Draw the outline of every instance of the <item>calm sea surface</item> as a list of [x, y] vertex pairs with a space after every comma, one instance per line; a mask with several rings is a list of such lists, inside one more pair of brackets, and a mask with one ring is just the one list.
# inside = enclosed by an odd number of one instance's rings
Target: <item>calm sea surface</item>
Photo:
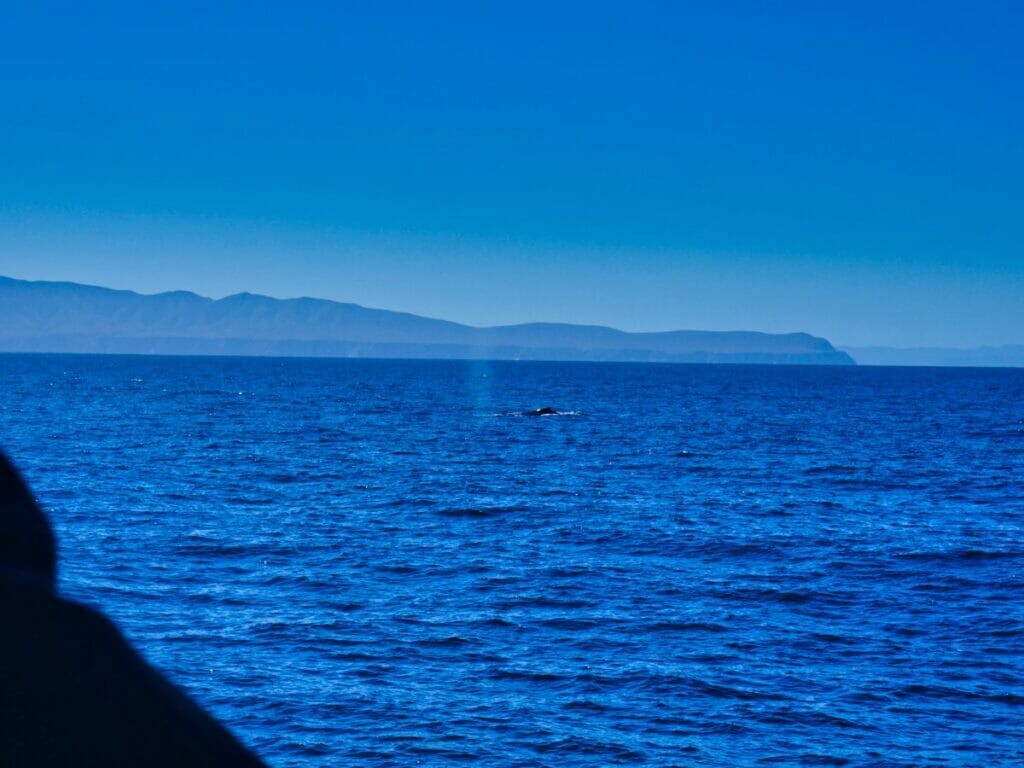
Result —
[[[108, 612], [143, 653], [275, 766], [476, 764], [484, 766], [1024, 765], [1024, 370], [892, 369], [1, 355], [0, 360], [0, 445], [20, 464], [53, 520], [61, 543], [61, 589]], [[548, 405], [568, 414], [531, 418], [522, 412]]]

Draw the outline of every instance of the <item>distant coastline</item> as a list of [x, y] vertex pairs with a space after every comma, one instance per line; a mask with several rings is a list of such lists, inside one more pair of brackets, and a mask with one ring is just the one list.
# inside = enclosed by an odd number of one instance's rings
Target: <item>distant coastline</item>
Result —
[[1024, 344], [967, 348], [927, 347], [906, 348], [890, 347], [839, 347], [846, 352], [860, 365], [943, 367], [1024, 367]]
[[608, 327], [545, 323], [480, 328], [414, 315], [313, 298], [280, 299], [244, 293], [217, 300], [182, 291], [150, 295], [67, 282], [39, 282], [0, 277], [0, 351], [113, 354], [213, 355], [441, 359], [544, 360], [554, 361], [854, 365], [853, 358], [824, 339], [805, 333], [771, 334], [752, 331], [678, 331], [631, 333]]

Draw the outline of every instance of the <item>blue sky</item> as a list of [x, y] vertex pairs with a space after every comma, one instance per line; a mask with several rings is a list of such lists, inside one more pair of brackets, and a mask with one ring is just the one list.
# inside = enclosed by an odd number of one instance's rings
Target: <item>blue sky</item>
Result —
[[245, 290], [280, 296], [313, 295], [482, 324], [546, 320], [603, 323], [629, 329], [738, 328], [811, 331], [839, 344], [960, 345], [1024, 343], [1024, 12], [1017, 3], [437, 3], [217, 3], [156, 3], [8, 7], [0, 31], [0, 273], [23, 278], [72, 280], [149, 291], [183, 288], [214, 296]]

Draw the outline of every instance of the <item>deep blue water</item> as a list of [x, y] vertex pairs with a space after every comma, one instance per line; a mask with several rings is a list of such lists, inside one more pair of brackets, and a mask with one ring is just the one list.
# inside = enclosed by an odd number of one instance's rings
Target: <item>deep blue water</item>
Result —
[[[902, 369], [41, 356], [0, 356], [0, 445], [19, 462], [54, 521], [61, 544], [61, 584], [66, 593], [108, 611], [145, 655], [276, 766], [477, 764], [486, 766], [1017, 765], [1024, 763], [1024, 370]], [[514, 415], [541, 405], [574, 413], [536, 418]]]

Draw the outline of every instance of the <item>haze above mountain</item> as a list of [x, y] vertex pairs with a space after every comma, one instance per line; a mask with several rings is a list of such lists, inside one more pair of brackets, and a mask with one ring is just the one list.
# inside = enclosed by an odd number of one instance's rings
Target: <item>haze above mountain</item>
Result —
[[629, 333], [606, 327], [542, 323], [480, 328], [408, 314], [313, 298], [281, 299], [243, 293], [216, 300], [183, 291], [150, 295], [66, 282], [36, 282], [0, 277], [0, 351], [172, 354], [220, 354], [306, 356], [692, 362], [830, 364], [853, 364], [852, 359], [825, 340], [805, 333], [773, 334], [745, 331], [684, 331]]

